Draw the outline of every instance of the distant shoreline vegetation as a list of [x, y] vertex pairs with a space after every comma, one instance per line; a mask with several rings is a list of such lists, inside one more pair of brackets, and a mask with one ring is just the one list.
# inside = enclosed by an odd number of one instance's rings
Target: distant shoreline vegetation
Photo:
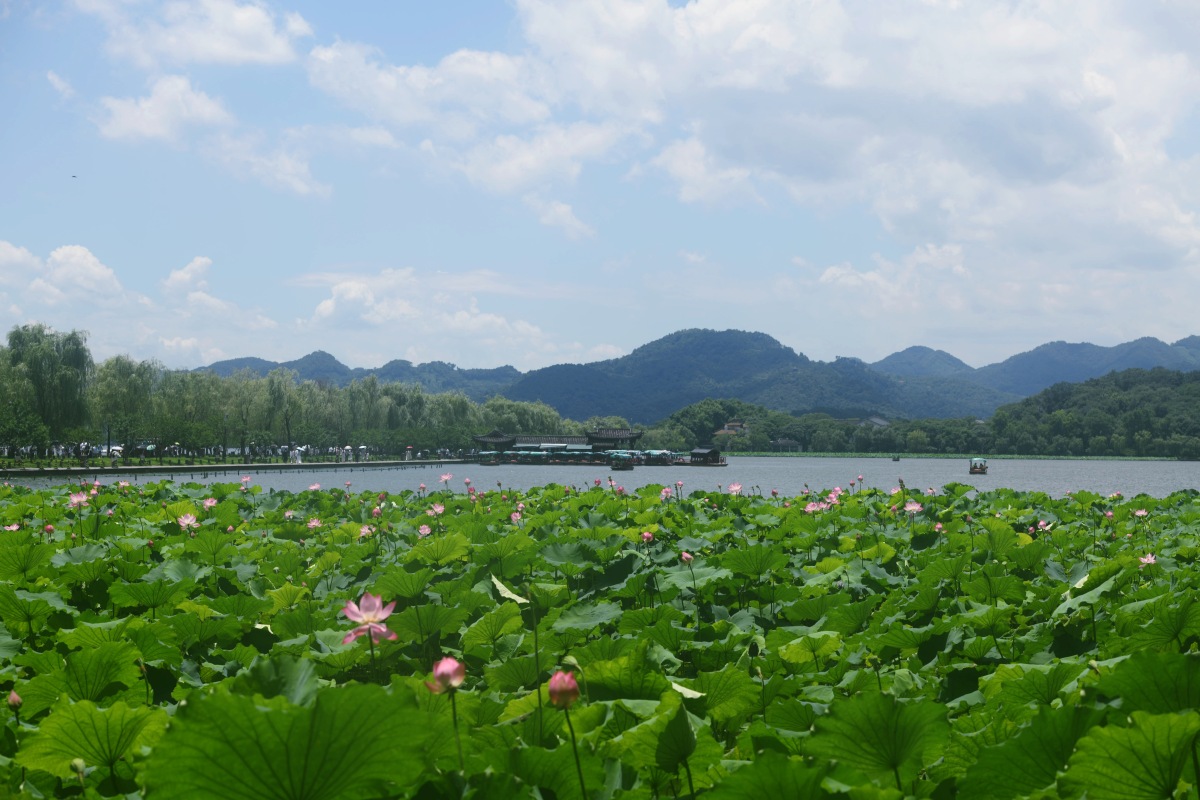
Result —
[[1117, 461], [1173, 461], [1179, 459], [1167, 457], [1143, 456], [1087, 456], [1027, 455], [996, 455], [987, 453], [961, 454], [915, 453], [899, 453], [893, 454], [850, 452], [840, 453], [812, 452], [788, 452], [766, 451], [764, 452], [739, 452], [733, 455], [737, 457], [806, 458], [853, 458], [883, 460], [892, 460], [896, 455], [903, 459], [913, 459], [968, 460], [974, 457], [983, 457], [989, 460], [1024, 460]]
[[[77, 464], [87, 442], [89, 455], [112, 459], [112, 445], [124, 447], [119, 460], [124, 465], [139, 450], [161, 460], [166, 452], [199, 463], [280, 456], [280, 448], [303, 449], [307, 462], [349, 447], [377, 458], [403, 459], [407, 453], [466, 454], [477, 447], [472, 437], [492, 429], [518, 435], [573, 436], [592, 430], [631, 427], [628, 419], [614, 415], [572, 420], [547, 403], [494, 395], [480, 403], [459, 392], [432, 393], [416, 383], [382, 382], [372, 375], [341, 386], [318, 380], [300, 380], [296, 372], [279, 368], [262, 377], [244, 369], [226, 378], [209, 371], [168, 370], [158, 363], [117, 356], [95, 365], [82, 332], [60, 333], [39, 324], [13, 328], [0, 352], [0, 406], [11, 411], [0, 419], [0, 458], [61, 466], [65, 460]], [[799, 408], [786, 412], [730, 398], [695, 401], [640, 429], [641, 448], [680, 451], [711, 445], [727, 454], [877, 456], [1018, 457], [1200, 460], [1200, 372], [1130, 369], [1077, 384], [1059, 383], [1029, 398], [999, 408], [989, 418], [969, 417], [907, 419], [875, 413], [870, 407], [840, 412]], [[609, 407], [619, 407], [616, 386]]]

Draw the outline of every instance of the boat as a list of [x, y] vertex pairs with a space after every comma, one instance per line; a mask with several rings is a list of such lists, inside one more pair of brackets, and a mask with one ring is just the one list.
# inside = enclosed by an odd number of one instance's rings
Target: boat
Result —
[[972, 458], [969, 462], [969, 474], [987, 474], [988, 468], [986, 459], [980, 458]]
[[630, 454], [625, 453], [613, 452], [610, 457], [609, 468], [614, 471], [626, 471], [634, 469], [634, 459]]

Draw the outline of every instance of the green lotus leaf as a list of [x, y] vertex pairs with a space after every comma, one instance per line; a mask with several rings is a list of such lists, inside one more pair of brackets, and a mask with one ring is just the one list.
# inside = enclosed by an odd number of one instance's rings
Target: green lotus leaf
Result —
[[1098, 684], [1099, 690], [1110, 697], [1120, 698], [1122, 709], [1130, 711], [1139, 710], [1154, 714], [1187, 711], [1200, 707], [1200, 657], [1190, 654], [1137, 652], [1118, 664], [1109, 672], [1102, 676]]
[[205, 696], [194, 695], [149, 757], [144, 775], [148, 794], [167, 800], [209, 797], [231, 800], [347, 800], [397, 794], [419, 782], [424, 774], [423, 748], [443, 721], [377, 686], [352, 685], [320, 691], [310, 708], [290, 705], [282, 697], [267, 701], [221, 692]]
[[1103, 719], [1102, 711], [1079, 707], [1051, 708], [1047, 706], [1041, 708], [1038, 716], [1014, 736], [995, 746], [983, 748], [978, 754], [976, 762], [968, 769], [965, 778], [958, 783], [959, 796], [965, 800], [1006, 800], [1010, 798], [1028, 796], [1053, 786], [1058, 774], [1064, 769], [1080, 738]]
[[766, 800], [770, 798], [801, 798], [816, 800], [831, 796], [820, 786], [827, 770], [808, 766], [799, 761], [780, 754], [767, 752], [763, 754], [750, 764], [741, 767], [704, 796], [710, 800]]
[[120, 701], [105, 710], [88, 701], [72, 702], [64, 698], [26, 739], [16, 757], [18, 763], [28, 769], [45, 771], [62, 778], [72, 777], [75, 773], [70, 763], [75, 759], [82, 759], [85, 765], [106, 767], [109, 771], [136, 746], [152, 744], [162, 733], [168, 718], [162, 709], [132, 708]]
[[1151, 798], [1169, 798], [1177, 796], [1180, 780], [1186, 778], [1194, 787], [1196, 778], [1191, 769], [1192, 750], [1195, 738], [1200, 731], [1200, 713], [1152, 715], [1135, 710], [1130, 728], [1096, 727], [1080, 739], [1066, 771], [1059, 781], [1060, 789], [1077, 794], [1082, 793], [1093, 800], [1141, 800]]
[[597, 604], [576, 604], [565, 610], [554, 622], [552, 626], [556, 631], [579, 630], [590, 631], [619, 618], [621, 614], [621, 606], [611, 603], [601, 603]]
[[467, 629], [462, 638], [462, 650], [466, 652], [481, 647], [494, 648], [498, 639], [502, 636], [522, 629], [523, 623], [520, 608], [514, 602], [505, 602], [494, 609], [485, 613]]
[[719, 672], [700, 672], [696, 679], [693, 688], [704, 694], [703, 703], [705, 710], [704, 716], [718, 723], [722, 723], [742, 717], [762, 708], [762, 694], [759, 686], [741, 669], [731, 664]]
[[805, 748], [807, 754], [841, 762], [881, 780], [894, 781], [897, 789], [904, 791], [919, 771], [933, 763], [940, 755], [950, 732], [946, 707], [930, 701], [901, 701], [889, 695], [869, 693], [831, 703], [829, 714], [819, 718]]

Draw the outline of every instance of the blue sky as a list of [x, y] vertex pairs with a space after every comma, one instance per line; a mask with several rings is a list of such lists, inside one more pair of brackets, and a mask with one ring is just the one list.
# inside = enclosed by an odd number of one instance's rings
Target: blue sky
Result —
[[1113, 345], [1147, 335], [1171, 341], [1200, 332], [1194, 305], [1200, 294], [1200, 6], [1187, 0], [1016, 3], [904, 0], [885, 2], [529, 0], [448, 3], [216, 0], [0, 0], [0, 326], [38, 322], [85, 331], [98, 361], [119, 353], [183, 368], [251, 355], [284, 362], [322, 348], [350, 366], [376, 367], [392, 359], [522, 369], [615, 357], [675, 330], [697, 327], [762, 331], [816, 360], [852, 355], [872, 362], [912, 344], [943, 349], [978, 367], [1056, 339]]

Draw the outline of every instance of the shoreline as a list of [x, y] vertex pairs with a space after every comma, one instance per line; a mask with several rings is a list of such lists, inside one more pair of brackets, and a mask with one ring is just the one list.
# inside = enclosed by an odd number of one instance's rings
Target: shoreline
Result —
[[472, 463], [462, 459], [413, 460], [396, 460], [333, 462], [282, 463], [258, 462], [243, 464], [155, 464], [107, 466], [19, 467], [0, 467], [0, 481], [12, 478], [44, 478], [113, 475], [196, 474], [204, 476], [232, 473], [249, 474], [267, 472], [362, 470], [401, 469], [434, 467]]

